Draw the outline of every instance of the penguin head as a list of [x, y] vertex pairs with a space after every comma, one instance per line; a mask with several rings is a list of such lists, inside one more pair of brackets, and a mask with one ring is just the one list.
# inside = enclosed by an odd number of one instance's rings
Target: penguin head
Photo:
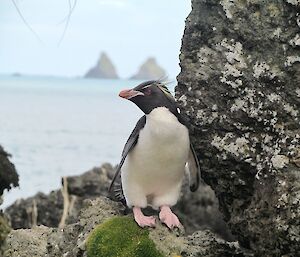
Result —
[[128, 100], [136, 104], [145, 114], [149, 114], [152, 110], [158, 107], [164, 107], [168, 108], [172, 112], [176, 112], [176, 104], [175, 100], [166, 86], [160, 81], [153, 80], [151, 81], [147, 81], [138, 85], [132, 89], [122, 90], [119, 94], [119, 96]]

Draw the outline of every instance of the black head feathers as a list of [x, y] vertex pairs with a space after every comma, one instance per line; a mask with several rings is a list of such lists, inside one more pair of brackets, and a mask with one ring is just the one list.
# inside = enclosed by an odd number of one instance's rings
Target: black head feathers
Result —
[[158, 107], [165, 107], [169, 109], [173, 113], [177, 113], [176, 103], [174, 98], [164, 82], [159, 80], [150, 80], [152, 81], [147, 81], [140, 84], [132, 89], [126, 90], [121, 91], [119, 95], [120, 96], [129, 100], [135, 103], [145, 114], [149, 114], [152, 110]]

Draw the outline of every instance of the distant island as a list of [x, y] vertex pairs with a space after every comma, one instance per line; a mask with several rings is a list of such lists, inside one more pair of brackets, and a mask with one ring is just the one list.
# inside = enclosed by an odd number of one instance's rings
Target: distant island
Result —
[[[90, 69], [85, 75], [84, 78], [110, 79], [118, 79], [119, 77], [118, 75], [115, 67], [108, 55], [104, 52], [102, 52], [98, 61], [95, 66]], [[166, 73], [164, 69], [160, 66], [158, 64], [155, 58], [153, 57], [149, 57], [139, 68], [137, 72], [132, 76], [128, 79], [143, 80], [159, 79], [166, 76]]]
[[116, 71], [116, 69], [114, 65], [108, 56], [105, 52], [102, 52], [98, 61], [96, 65], [89, 70], [84, 77], [86, 78], [90, 78], [109, 79], [118, 79], [119, 77]]
[[164, 69], [158, 65], [156, 59], [152, 57], [150, 57], [141, 65], [137, 73], [131, 77], [130, 78], [130, 79], [145, 80], [158, 79], [162, 78], [166, 76], [166, 73]]
[[22, 74], [18, 72], [16, 72], [11, 74], [13, 75], [11, 76], [18, 77], [22, 76]]

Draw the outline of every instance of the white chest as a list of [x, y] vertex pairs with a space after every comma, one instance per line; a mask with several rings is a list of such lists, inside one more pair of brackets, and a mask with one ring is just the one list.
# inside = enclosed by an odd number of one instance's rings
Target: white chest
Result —
[[145, 128], [140, 132], [140, 139], [141, 143], [147, 148], [147, 146], [151, 147], [155, 146], [158, 150], [161, 150], [175, 147], [184, 146], [189, 143], [189, 137], [187, 128], [178, 121], [177, 117], [170, 112], [166, 107], [160, 107], [155, 109], [147, 116]]
[[131, 205], [136, 205], [132, 199], [136, 199], [137, 195], [150, 195], [158, 197], [166, 195], [174, 199], [169, 203], [164, 203], [172, 205], [175, 204], [178, 198], [181, 184], [184, 173], [185, 163], [187, 162], [190, 145], [189, 140], [189, 136], [187, 128], [178, 121], [176, 117], [165, 108], [161, 107], [155, 109], [147, 116], [145, 126], [140, 132], [138, 141], [135, 147], [129, 153], [122, 168], [122, 184], [127, 202]]
[[159, 107], [152, 111], [147, 117], [145, 127], [140, 132], [138, 143], [128, 157], [133, 160], [130, 162], [135, 164], [134, 170], [139, 169], [138, 174], [147, 173], [160, 173], [161, 175], [169, 173], [182, 173], [188, 157], [189, 147], [189, 136], [187, 128], [179, 122], [176, 116], [169, 112], [169, 110], [163, 107]]

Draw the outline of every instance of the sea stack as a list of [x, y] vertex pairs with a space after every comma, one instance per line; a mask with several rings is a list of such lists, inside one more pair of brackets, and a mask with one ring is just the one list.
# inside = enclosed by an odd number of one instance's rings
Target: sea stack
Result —
[[109, 79], [118, 79], [119, 77], [117, 74], [116, 69], [112, 62], [108, 56], [105, 52], [102, 52], [98, 61], [97, 64], [86, 73], [85, 78], [90, 78]]
[[166, 73], [164, 69], [158, 65], [156, 59], [152, 57], [150, 57], [141, 65], [137, 73], [130, 78], [130, 79], [143, 80], [147, 80], [158, 79], [162, 78], [166, 76]]

